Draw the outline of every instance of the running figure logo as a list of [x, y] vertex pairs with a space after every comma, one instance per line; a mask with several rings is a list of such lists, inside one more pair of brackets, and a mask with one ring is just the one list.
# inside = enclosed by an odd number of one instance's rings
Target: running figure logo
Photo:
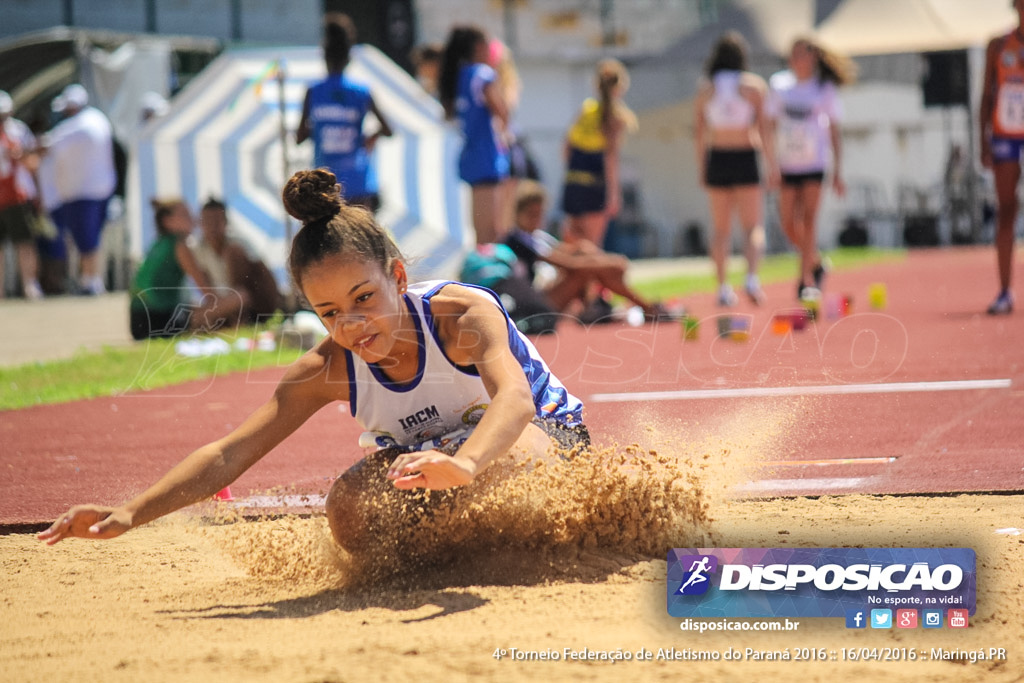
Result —
[[678, 561], [681, 567], [689, 567], [684, 575], [682, 583], [676, 594], [681, 595], [700, 595], [706, 593], [710, 585], [710, 575], [717, 570], [718, 558], [713, 555], [690, 555], [681, 557]]

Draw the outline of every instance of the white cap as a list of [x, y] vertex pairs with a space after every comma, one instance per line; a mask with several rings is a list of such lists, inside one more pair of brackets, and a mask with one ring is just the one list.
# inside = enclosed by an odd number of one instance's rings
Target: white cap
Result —
[[68, 86], [64, 89], [63, 94], [67, 107], [78, 108], [82, 108], [88, 105], [89, 101], [88, 91], [81, 85], [76, 83]]
[[0, 115], [9, 115], [13, 113], [13, 101], [10, 95], [6, 91], [0, 90]]
[[154, 116], [162, 116], [166, 114], [169, 108], [169, 105], [166, 99], [158, 93], [153, 91], [148, 91], [140, 97], [140, 111], [143, 117]]
[[56, 112], [62, 112], [66, 109], [70, 108], [76, 110], [81, 109], [88, 105], [89, 97], [87, 91], [82, 85], [76, 83], [67, 86], [58, 97], [54, 99], [51, 105], [52, 110]]

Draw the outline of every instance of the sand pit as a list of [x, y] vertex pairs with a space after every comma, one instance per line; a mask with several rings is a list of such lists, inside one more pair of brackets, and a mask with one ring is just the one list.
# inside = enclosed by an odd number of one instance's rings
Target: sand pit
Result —
[[[334, 547], [323, 515], [218, 523], [187, 510], [108, 542], [70, 540], [49, 548], [24, 533], [1, 536], [0, 670], [5, 680], [203, 681], [664, 680], [791, 680], [793, 676], [838, 680], [1020, 680], [1024, 605], [1020, 569], [1024, 555], [1024, 537], [996, 531], [1024, 525], [1024, 495], [889, 497], [860, 496], [739, 501], [726, 498], [719, 484], [710, 485], [702, 459], [680, 463], [635, 445], [583, 463], [556, 464], [514, 475], [510, 486], [484, 487], [434, 510], [414, 533], [385, 516], [382, 545], [368, 562], [355, 563]], [[796, 633], [684, 633], [665, 610], [666, 549], [692, 545], [728, 547], [825, 546], [967, 546], [978, 555], [978, 611], [966, 631], [850, 631], [840, 619], [804, 620]], [[1006, 661], [647, 661], [572, 661], [565, 651], [724, 651], [728, 648], [798, 653], [798, 649], [909, 648], [928, 654], [933, 646], [962, 652], [1003, 646]], [[559, 654], [559, 661], [521, 661], [510, 655], [512, 649]]]

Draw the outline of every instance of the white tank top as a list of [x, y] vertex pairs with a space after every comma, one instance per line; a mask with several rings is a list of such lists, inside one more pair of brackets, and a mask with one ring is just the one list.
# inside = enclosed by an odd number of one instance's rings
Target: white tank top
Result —
[[[403, 298], [415, 324], [419, 351], [418, 372], [412, 381], [402, 385], [391, 381], [376, 364], [369, 364], [347, 350], [350, 411], [365, 432], [360, 438], [360, 446], [381, 448], [399, 446], [412, 450], [435, 448], [464, 441], [489, 405], [490, 397], [476, 369], [471, 366], [459, 366], [450, 361], [440, 344], [430, 307], [430, 298], [451, 281], [429, 281], [410, 286]], [[566, 425], [581, 424], [583, 402], [570, 394], [550, 371], [530, 341], [518, 331], [505, 313], [512, 352], [523, 368], [533, 393], [537, 419], [556, 421]], [[486, 289], [469, 285], [460, 285], [480, 291], [504, 311], [495, 295]]]
[[713, 93], [710, 99], [705, 103], [705, 118], [709, 126], [714, 129], [745, 129], [752, 125], [755, 119], [755, 112], [754, 105], [740, 93], [740, 85], [742, 72], [730, 70], [723, 70], [715, 73], [711, 80], [713, 87]]

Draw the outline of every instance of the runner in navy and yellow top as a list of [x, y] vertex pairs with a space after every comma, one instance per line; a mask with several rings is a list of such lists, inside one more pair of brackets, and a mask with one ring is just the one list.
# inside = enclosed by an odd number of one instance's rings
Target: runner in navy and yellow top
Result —
[[335, 540], [349, 552], [364, 553], [379, 547], [377, 504], [396, 510], [415, 507], [423, 497], [410, 498], [410, 489], [445, 489], [470, 485], [486, 468], [485, 486], [510, 474], [516, 461], [551, 458], [553, 446], [568, 454], [585, 449], [590, 440], [582, 420], [582, 404], [558, 381], [527, 339], [514, 328], [496, 296], [480, 288], [444, 281], [409, 286], [404, 262], [393, 240], [367, 210], [342, 203], [334, 174], [322, 169], [296, 173], [284, 187], [284, 208], [304, 224], [293, 240], [289, 263], [294, 282], [330, 333], [286, 371], [272, 397], [228, 435], [195, 451], [148, 490], [120, 507], [75, 506], [39, 536], [52, 544], [68, 536], [109, 538], [189, 504], [206, 499], [227, 486], [324, 406], [344, 400], [366, 433], [363, 444], [378, 448], [340, 475], [326, 499], [326, 513]]
[[629, 76], [624, 66], [617, 60], [605, 59], [598, 64], [596, 77], [598, 98], [586, 98], [577, 118], [568, 131], [565, 144], [566, 172], [563, 191], [562, 208], [567, 217], [562, 236], [566, 242], [572, 243], [582, 239], [594, 243], [600, 247], [603, 243], [609, 220], [618, 214], [621, 204], [621, 192], [619, 176], [619, 151], [626, 134], [637, 129], [636, 117], [621, 99], [629, 87]]
[[988, 309], [989, 314], [1009, 314], [1013, 311], [1014, 298], [1011, 290], [1013, 265], [1014, 226], [1018, 210], [1016, 191], [1021, 172], [1020, 164], [1021, 150], [1024, 145], [1024, 0], [1014, 0], [1013, 5], [1018, 15], [1018, 27], [1009, 34], [992, 39], [987, 47], [983, 92], [980, 104], [979, 120], [981, 124], [981, 160], [983, 165], [993, 171], [997, 200], [997, 230], [995, 238], [1000, 291]]

